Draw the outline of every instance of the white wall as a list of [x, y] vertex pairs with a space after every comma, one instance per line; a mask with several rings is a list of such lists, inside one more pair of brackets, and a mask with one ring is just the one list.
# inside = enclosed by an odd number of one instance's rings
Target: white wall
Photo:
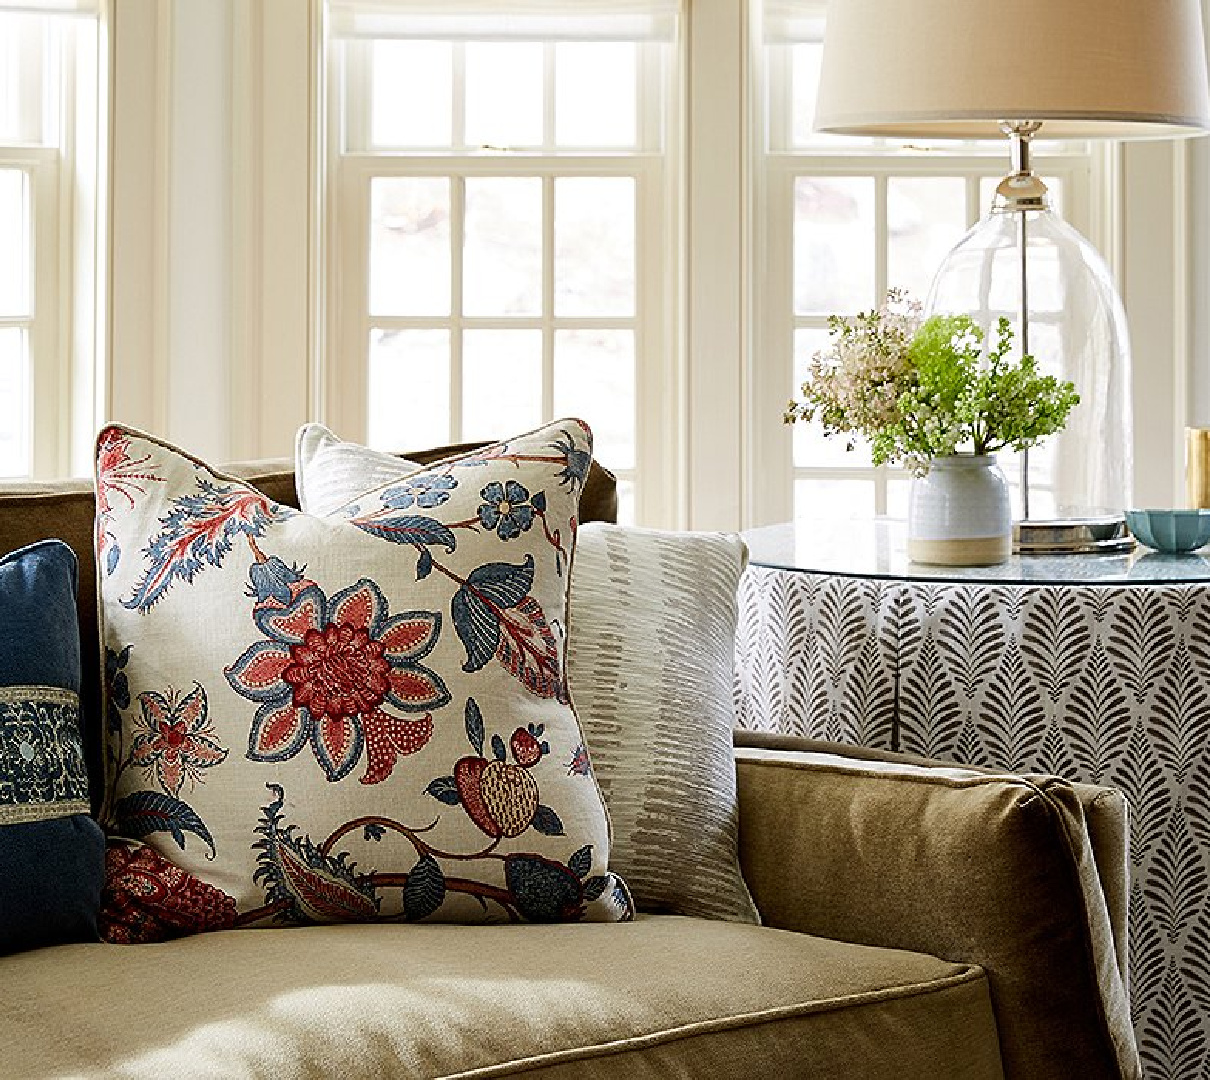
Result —
[[300, 0], [112, 0], [111, 308], [106, 411], [110, 417], [160, 434], [211, 460], [289, 454], [294, 429], [309, 416], [311, 400], [309, 128], [312, 3]]

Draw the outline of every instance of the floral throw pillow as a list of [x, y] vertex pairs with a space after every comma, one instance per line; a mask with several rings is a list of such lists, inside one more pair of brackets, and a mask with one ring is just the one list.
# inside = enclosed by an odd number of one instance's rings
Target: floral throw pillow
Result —
[[207, 928], [377, 919], [457, 921], [621, 920], [633, 906], [623, 881], [608, 871], [609, 826], [595, 779], [583, 769], [583, 735], [569, 699], [565, 661], [566, 604], [579, 495], [591, 456], [591, 434], [580, 421], [568, 420], [424, 470], [366, 495], [351, 516], [321, 519], [285, 507], [162, 441], [116, 425], [99, 435], [97, 483], [101, 615], [108, 681], [107, 826], [124, 843], [111, 855], [105, 919], [115, 940], [140, 940]]

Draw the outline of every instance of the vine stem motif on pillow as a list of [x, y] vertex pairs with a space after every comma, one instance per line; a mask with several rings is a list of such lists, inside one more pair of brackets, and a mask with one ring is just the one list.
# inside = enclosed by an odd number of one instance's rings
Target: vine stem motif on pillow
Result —
[[[533, 852], [499, 853], [500, 834], [478, 852], [442, 851], [424, 837], [438, 822], [415, 829], [382, 815], [366, 815], [343, 824], [318, 844], [282, 818], [285, 793], [281, 785], [267, 784], [272, 800], [264, 809], [255, 846], [260, 853], [255, 878], [265, 886], [266, 905], [239, 915], [242, 924], [266, 920], [290, 923], [366, 921], [381, 917], [384, 890], [400, 890], [401, 919], [415, 922], [437, 912], [449, 893], [475, 897], [485, 908], [490, 902], [503, 912], [510, 922], [575, 920], [584, 917], [584, 905], [611, 890], [611, 900], [623, 920], [633, 916], [632, 903], [623, 885], [610, 875], [591, 875], [592, 846], [577, 849], [565, 864]], [[334, 852], [344, 837], [357, 833], [374, 842], [393, 832], [405, 838], [418, 859], [407, 872], [386, 871], [360, 872], [346, 851]], [[448, 875], [441, 864], [463, 865], [480, 861], [497, 861], [503, 865], [505, 887], [498, 887], [470, 877]]]

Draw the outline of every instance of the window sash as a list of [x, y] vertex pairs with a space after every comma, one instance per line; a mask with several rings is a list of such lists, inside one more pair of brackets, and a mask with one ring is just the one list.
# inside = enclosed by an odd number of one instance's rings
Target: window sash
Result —
[[499, 4], [484, 0], [366, 0], [328, 0], [329, 32], [334, 39], [398, 39], [468, 41], [674, 41], [680, 6], [679, 0], [577, 0], [572, 13], [566, 0], [522, 0], [508, 4], [507, 13], [501, 13]]
[[[554, 339], [558, 331], [604, 329], [631, 330], [635, 335], [635, 466], [621, 469], [606, 461], [619, 480], [633, 485], [644, 472], [644, 462], [658, 459], [666, 432], [658, 422], [659, 406], [652, 383], [659, 375], [663, 351], [651, 315], [663, 305], [660, 243], [642, 241], [646, 223], [658, 219], [664, 186], [663, 163], [658, 157], [502, 158], [474, 159], [458, 156], [408, 158], [378, 155], [343, 155], [337, 166], [336, 234], [341, 238], [339, 272], [340, 306], [339, 327], [333, 347], [342, 363], [328, 365], [325, 394], [332, 423], [341, 431], [365, 432], [368, 414], [368, 346], [375, 329], [449, 329], [451, 336], [449, 415], [450, 442], [463, 440], [461, 334], [484, 329], [539, 330], [543, 336], [542, 383], [542, 419], [553, 420]], [[454, 293], [460, 292], [461, 183], [478, 177], [533, 176], [543, 180], [545, 300], [541, 314], [529, 316], [474, 316], [456, 310], [447, 315], [370, 315], [367, 238], [369, 234], [371, 182], [377, 178], [410, 177], [449, 177], [454, 181], [451, 247]], [[555, 314], [551, 301], [549, 276], [553, 268], [550, 185], [560, 178], [595, 177], [627, 177], [635, 180], [636, 292], [633, 316], [575, 316]], [[638, 486], [640, 500], [657, 500], [654, 482]]]

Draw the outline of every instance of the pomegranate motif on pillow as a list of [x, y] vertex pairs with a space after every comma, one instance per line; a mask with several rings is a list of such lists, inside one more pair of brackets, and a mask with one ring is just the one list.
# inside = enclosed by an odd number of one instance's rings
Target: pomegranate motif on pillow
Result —
[[[493, 839], [517, 837], [532, 826], [540, 833], [553, 836], [563, 835], [563, 825], [554, 810], [540, 803], [538, 783], [530, 772], [551, 749], [543, 738], [544, 725], [532, 725], [514, 730], [507, 749], [500, 734], [493, 734], [491, 740], [492, 758], [484, 756], [485, 727], [481, 712], [474, 698], [468, 698], [465, 709], [466, 733], [475, 754], [462, 757], [455, 763], [453, 775], [436, 779], [426, 788], [429, 795], [448, 805], [460, 805], [478, 828]], [[507, 760], [511, 749], [512, 762]]]

